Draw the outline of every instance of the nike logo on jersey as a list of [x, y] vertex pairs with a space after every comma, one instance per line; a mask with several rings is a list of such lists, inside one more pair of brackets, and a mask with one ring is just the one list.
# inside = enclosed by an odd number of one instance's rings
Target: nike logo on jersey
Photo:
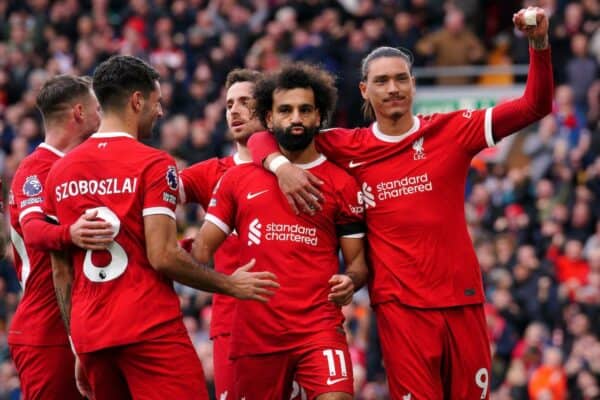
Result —
[[366, 163], [367, 162], [355, 162], [352, 160], [351, 160], [348, 165], [349, 168], [355, 168]]
[[268, 189], [255, 193], [249, 192], [247, 195], [247, 199], [250, 200], [265, 193], [269, 191]]
[[328, 386], [329, 385], [333, 385], [337, 383], [341, 382], [348, 379], [348, 377], [342, 377], [344, 378], [334, 379], [328, 378], [326, 382]]

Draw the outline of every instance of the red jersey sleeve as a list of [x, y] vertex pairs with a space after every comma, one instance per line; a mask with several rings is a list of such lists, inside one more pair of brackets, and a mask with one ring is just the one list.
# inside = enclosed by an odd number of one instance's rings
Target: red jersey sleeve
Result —
[[58, 251], [63, 250], [71, 245], [70, 225], [57, 225], [49, 221], [43, 213], [28, 213], [21, 221], [21, 227], [23, 231], [23, 235], [26, 243], [33, 248], [42, 251]]
[[52, 193], [48, 191], [47, 185], [42, 180], [42, 176], [22, 174], [20, 170], [15, 176], [12, 187], [12, 202], [16, 208], [24, 239], [28, 246], [42, 251], [57, 250], [61, 250], [68, 246], [71, 240], [68, 226], [55, 225], [47, 222], [43, 210], [44, 198], [51, 197]]
[[222, 230], [227, 235], [231, 233], [234, 228], [237, 205], [235, 199], [234, 191], [235, 183], [235, 174], [236, 167], [223, 175], [221, 179], [217, 184], [214, 190], [213, 196], [210, 201], [205, 220], [214, 224]]
[[212, 159], [197, 163], [180, 171], [180, 186], [179, 190], [180, 196], [180, 201], [182, 204], [193, 203], [198, 203], [206, 210], [209, 202], [211, 198], [213, 189], [221, 175], [221, 167], [217, 158], [210, 158]]
[[363, 237], [365, 233], [364, 214], [364, 208], [362, 204], [362, 194], [356, 181], [351, 176], [347, 176], [343, 181], [343, 185], [337, 193], [338, 211], [335, 217], [336, 231], [338, 236], [343, 237], [353, 237], [358, 238]]
[[273, 135], [266, 131], [262, 131], [253, 134], [249, 139], [247, 144], [252, 156], [253, 162], [255, 164], [262, 167], [264, 159], [269, 155], [275, 152], [280, 151], [278, 145]]
[[177, 203], [179, 184], [179, 179], [175, 163], [171, 157], [164, 153], [160, 159], [150, 164], [144, 173], [142, 182], [144, 191], [143, 202], [143, 216], [162, 214], [167, 215], [175, 219], [175, 210]]
[[551, 52], [549, 48], [544, 50], [536, 50], [529, 48], [530, 59], [530, 63], [526, 86], [523, 96], [517, 99], [503, 103], [495, 107], [492, 115], [491, 126], [494, 140], [499, 140], [537, 121], [551, 112], [554, 89], [553, 84], [553, 76], [551, 58]]
[[53, 177], [53, 172], [57, 164], [55, 164], [50, 170], [45, 182], [45, 186], [47, 191], [47, 195], [44, 198], [42, 206], [43, 213], [51, 220], [57, 223], [61, 222], [57, 219], [56, 206], [56, 197], [55, 193], [57, 189]]
[[524, 128], [540, 119], [551, 111], [553, 91], [552, 74], [552, 68], [550, 60], [550, 49], [538, 51], [530, 49], [531, 61], [527, 83], [523, 96], [514, 100], [505, 102], [491, 108], [479, 110], [463, 110], [447, 114], [449, 120], [439, 117], [446, 130], [450, 126], [453, 132], [457, 132], [457, 140], [472, 156], [486, 147], [494, 146], [499, 140]]
[[318, 151], [323, 154], [331, 161], [338, 165], [346, 165], [352, 155], [362, 154], [364, 150], [362, 137], [362, 133], [360, 129], [352, 129], [332, 128], [320, 131], [315, 137], [315, 143]]

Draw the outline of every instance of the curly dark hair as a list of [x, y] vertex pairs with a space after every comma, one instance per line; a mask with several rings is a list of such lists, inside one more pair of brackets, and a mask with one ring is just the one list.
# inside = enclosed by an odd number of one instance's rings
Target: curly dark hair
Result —
[[92, 86], [90, 77], [81, 77], [69, 75], [60, 75], [47, 80], [36, 97], [36, 105], [42, 114], [45, 121], [57, 119], [71, 106], [86, 96], [91, 96], [91, 90]]
[[256, 113], [265, 127], [268, 112], [272, 111], [273, 103], [273, 94], [277, 89], [289, 90], [299, 88], [313, 89], [316, 106], [320, 114], [321, 120], [320, 128], [326, 127], [335, 109], [337, 98], [337, 89], [335, 85], [335, 77], [325, 70], [318, 67], [303, 63], [293, 63], [283, 67], [279, 72], [267, 75], [258, 81], [254, 91], [254, 95], [256, 102]]
[[236, 68], [228, 73], [226, 79], [225, 88], [228, 90], [233, 84], [241, 82], [246, 82], [255, 83], [262, 77], [262, 73], [258, 71], [247, 69]]
[[130, 56], [113, 56], [99, 65], [95, 71], [93, 77], [93, 88], [100, 104], [105, 111], [119, 111], [123, 109], [127, 100], [132, 93], [136, 91], [142, 92], [146, 98], [155, 88], [155, 82], [159, 80], [160, 76], [156, 70], [144, 61], [136, 57]]

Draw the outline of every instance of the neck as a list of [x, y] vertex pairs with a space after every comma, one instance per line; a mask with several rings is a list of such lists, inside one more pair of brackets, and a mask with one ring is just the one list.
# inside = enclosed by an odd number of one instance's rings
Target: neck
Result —
[[394, 118], [386, 117], [379, 115], [376, 116], [376, 120], [380, 131], [387, 135], [394, 136], [398, 136], [403, 134], [412, 128], [413, 124], [413, 117], [412, 113], [406, 113], [398, 118]]
[[100, 126], [98, 130], [99, 133], [118, 132], [124, 132], [129, 134], [137, 139], [139, 135], [138, 130], [138, 126], [137, 121], [131, 119], [126, 116], [118, 115], [114, 113], [105, 113], [101, 121]]
[[290, 151], [283, 148], [279, 146], [281, 153], [293, 163], [300, 164], [306, 164], [316, 160], [319, 156], [319, 155], [314, 144], [314, 139], [308, 147], [302, 150], [296, 151]]
[[72, 133], [78, 128], [71, 124], [67, 124], [63, 126], [53, 126], [47, 127], [45, 135], [45, 143], [62, 152], [67, 153], [82, 142], [83, 138], [80, 136], [74, 136]]
[[240, 142], [236, 142], [236, 147], [238, 156], [240, 160], [245, 161], [252, 161], [252, 157], [250, 151], [246, 145], [247, 144], [243, 144]]

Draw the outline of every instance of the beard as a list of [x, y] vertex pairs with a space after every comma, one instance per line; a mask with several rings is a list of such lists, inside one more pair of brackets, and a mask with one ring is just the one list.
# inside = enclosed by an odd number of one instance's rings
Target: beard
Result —
[[[301, 124], [297, 124], [295, 125], [291, 125], [286, 128], [280, 127], [274, 127], [273, 130], [277, 143], [283, 148], [288, 151], [294, 152], [306, 149], [312, 142], [315, 135], [319, 132], [319, 127], [315, 126], [311, 127], [307, 127]], [[292, 134], [292, 128], [302, 127], [304, 131], [302, 134]]]

